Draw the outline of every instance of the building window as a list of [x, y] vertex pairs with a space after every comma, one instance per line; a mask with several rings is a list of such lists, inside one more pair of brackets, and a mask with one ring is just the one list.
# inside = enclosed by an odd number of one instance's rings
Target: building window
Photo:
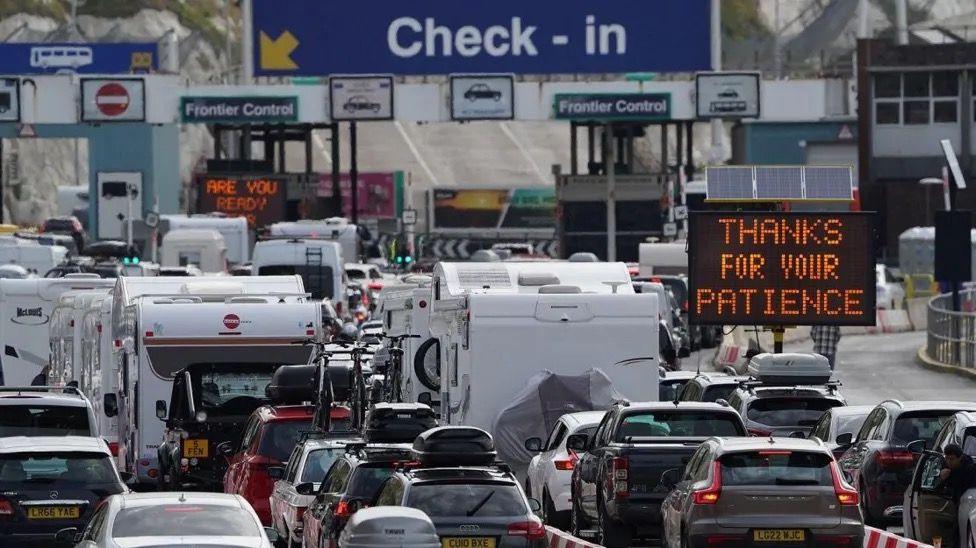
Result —
[[934, 101], [933, 106], [933, 123], [953, 123], [957, 122], [958, 118], [957, 108], [958, 102], [954, 100], [950, 101]]
[[875, 97], [880, 98], [901, 98], [901, 75], [896, 73], [882, 73], [875, 76]]
[[875, 107], [875, 120], [877, 124], [900, 124], [900, 102], [876, 102]]
[[943, 71], [932, 73], [932, 95], [935, 97], [958, 97], [959, 93], [959, 74], [955, 72]]
[[925, 100], [907, 100], [903, 102], [903, 114], [904, 124], [909, 125], [913, 125], [926, 124], [930, 123], [929, 114], [929, 101]]
[[903, 78], [904, 82], [904, 97], [929, 97], [930, 93], [930, 73], [924, 72], [916, 73], [905, 73]]

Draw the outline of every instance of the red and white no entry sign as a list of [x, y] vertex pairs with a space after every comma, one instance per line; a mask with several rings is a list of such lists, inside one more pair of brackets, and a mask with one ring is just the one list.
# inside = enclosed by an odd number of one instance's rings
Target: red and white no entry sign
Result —
[[118, 116], [124, 113], [128, 109], [130, 101], [129, 95], [125, 87], [118, 83], [110, 82], [101, 86], [96, 92], [95, 101], [96, 105], [100, 112], [107, 116]]

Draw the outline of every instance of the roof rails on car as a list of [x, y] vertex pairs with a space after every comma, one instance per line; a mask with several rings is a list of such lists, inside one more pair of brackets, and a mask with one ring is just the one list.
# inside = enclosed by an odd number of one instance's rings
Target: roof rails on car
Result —
[[77, 386], [49, 386], [45, 385], [43, 386], [0, 386], [0, 392], [6, 392], [10, 393], [15, 392], [19, 393], [24, 392], [59, 392], [65, 394], [72, 394], [84, 397], [84, 395]]
[[357, 437], [362, 434], [358, 431], [350, 429], [348, 430], [331, 430], [327, 432], [320, 430], [307, 430], [299, 432], [299, 442], [314, 439], [342, 438], [351, 437]]

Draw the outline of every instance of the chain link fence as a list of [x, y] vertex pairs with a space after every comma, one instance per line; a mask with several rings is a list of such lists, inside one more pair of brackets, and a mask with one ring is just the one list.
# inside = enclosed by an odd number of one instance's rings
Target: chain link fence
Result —
[[971, 369], [976, 368], [976, 290], [971, 289], [959, 292], [959, 312], [953, 311], [952, 294], [940, 294], [930, 300], [927, 311], [927, 356], [941, 363]]

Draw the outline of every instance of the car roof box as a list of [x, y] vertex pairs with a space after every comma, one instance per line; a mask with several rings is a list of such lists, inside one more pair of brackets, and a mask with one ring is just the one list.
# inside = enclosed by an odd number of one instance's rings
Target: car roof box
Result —
[[266, 394], [271, 400], [277, 404], [300, 403], [306, 401], [313, 401], [317, 399], [315, 388], [316, 366], [312, 365], [284, 365], [277, 368], [272, 376], [271, 382], [267, 385]]
[[378, 403], [368, 410], [365, 420], [365, 439], [371, 443], [411, 443], [422, 433], [437, 426], [436, 416], [429, 406], [419, 403]]
[[414, 441], [412, 451], [415, 458], [425, 466], [481, 466], [494, 464], [497, 456], [494, 445], [493, 439], [488, 432], [474, 427], [454, 426], [444, 426], [429, 430], [418, 435]]
[[748, 366], [748, 373], [766, 385], [790, 386], [795, 385], [819, 385], [827, 383], [830, 379], [832, 372], [828, 359], [820, 354], [810, 353], [762, 353], [753, 357]]

